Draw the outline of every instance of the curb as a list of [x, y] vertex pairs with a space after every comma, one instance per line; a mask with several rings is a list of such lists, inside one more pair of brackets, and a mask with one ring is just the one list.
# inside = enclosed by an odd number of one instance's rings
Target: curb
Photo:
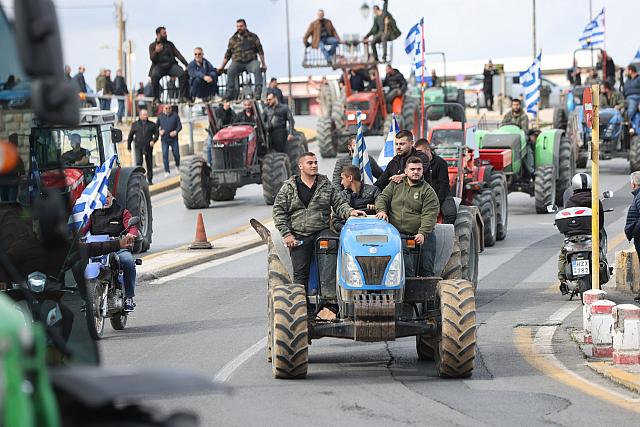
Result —
[[640, 370], [636, 373], [629, 372], [618, 368], [607, 362], [586, 362], [588, 367], [597, 373], [628, 389], [637, 393], [640, 393]]
[[149, 189], [150, 197], [170, 190], [176, 188], [180, 186], [180, 176], [175, 176], [163, 181], [156, 184], [151, 185]]

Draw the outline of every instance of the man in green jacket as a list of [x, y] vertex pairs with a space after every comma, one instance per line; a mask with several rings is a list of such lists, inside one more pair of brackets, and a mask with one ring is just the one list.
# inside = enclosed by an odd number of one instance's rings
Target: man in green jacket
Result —
[[309, 267], [312, 257], [316, 238], [324, 234], [331, 234], [329, 227], [332, 208], [334, 214], [344, 219], [353, 216], [366, 215], [363, 211], [352, 209], [337, 189], [325, 175], [318, 174], [318, 160], [314, 153], [308, 152], [300, 156], [298, 165], [301, 173], [284, 182], [276, 197], [273, 209], [273, 217], [275, 225], [282, 237], [285, 244], [290, 250], [295, 282], [306, 286], [309, 278]]
[[423, 246], [421, 252], [420, 265], [416, 272], [410, 270], [411, 263], [405, 261], [407, 275], [429, 277], [435, 275], [434, 269], [436, 248], [435, 233], [433, 233], [440, 207], [437, 195], [431, 186], [423, 180], [423, 164], [420, 158], [413, 156], [407, 160], [405, 170], [406, 177], [399, 183], [391, 182], [377, 198], [375, 204], [377, 218], [389, 221], [401, 234], [413, 237], [416, 243]]
[[514, 98], [512, 101], [511, 110], [506, 113], [501, 123], [501, 126], [512, 125], [518, 126], [522, 130], [527, 134], [529, 127], [529, 122], [527, 114], [522, 108], [522, 104], [520, 99]]
[[600, 100], [600, 108], [614, 108], [619, 111], [620, 111], [624, 108], [625, 104], [624, 98], [622, 94], [614, 89], [610, 82], [606, 81], [601, 85]]
[[386, 1], [384, 10], [377, 5], [373, 7], [374, 17], [374, 22], [372, 27], [362, 41], [367, 42], [371, 36], [372, 49], [372, 53], [376, 61], [378, 61], [378, 55], [376, 45], [378, 42], [383, 44], [383, 62], [387, 62], [387, 43], [396, 39], [401, 35], [401, 31], [398, 28], [395, 20], [391, 14], [386, 9]]

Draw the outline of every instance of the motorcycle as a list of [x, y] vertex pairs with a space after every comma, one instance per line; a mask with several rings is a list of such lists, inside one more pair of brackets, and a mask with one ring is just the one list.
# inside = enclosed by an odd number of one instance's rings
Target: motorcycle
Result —
[[[106, 255], [90, 258], [84, 272], [86, 284], [87, 302], [85, 315], [91, 336], [97, 340], [102, 338], [104, 331], [105, 319], [109, 319], [114, 330], [122, 330], [126, 327], [128, 314], [124, 309], [125, 292], [122, 266], [117, 253], [111, 253]], [[89, 235], [85, 238], [87, 243], [108, 241], [118, 239], [105, 235]], [[130, 220], [127, 228], [121, 232], [120, 237], [126, 234], [130, 228], [140, 223], [139, 217], [133, 216]], [[136, 266], [143, 264], [141, 259], [135, 259]], [[137, 244], [141, 243], [141, 239], [137, 239]]]

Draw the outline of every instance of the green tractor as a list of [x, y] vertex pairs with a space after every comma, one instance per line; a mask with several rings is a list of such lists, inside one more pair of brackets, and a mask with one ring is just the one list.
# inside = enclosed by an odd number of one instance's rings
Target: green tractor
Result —
[[563, 206], [563, 192], [569, 187], [576, 168], [576, 146], [572, 144], [570, 139], [565, 136], [563, 131], [558, 129], [550, 129], [544, 130], [535, 136], [536, 131], [528, 134], [515, 125], [506, 125], [493, 131], [481, 130], [476, 131], [476, 140], [480, 149], [480, 159], [488, 162], [497, 170], [503, 170], [506, 176], [509, 192], [524, 192], [535, 198], [535, 205], [536, 213], [547, 213], [547, 205]]

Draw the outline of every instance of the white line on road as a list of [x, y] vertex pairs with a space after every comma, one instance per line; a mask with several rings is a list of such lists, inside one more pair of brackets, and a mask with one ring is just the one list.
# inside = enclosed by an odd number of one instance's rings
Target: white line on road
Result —
[[218, 371], [213, 380], [215, 382], [227, 382], [239, 367], [260, 351], [266, 347], [266, 336], [244, 351]]

